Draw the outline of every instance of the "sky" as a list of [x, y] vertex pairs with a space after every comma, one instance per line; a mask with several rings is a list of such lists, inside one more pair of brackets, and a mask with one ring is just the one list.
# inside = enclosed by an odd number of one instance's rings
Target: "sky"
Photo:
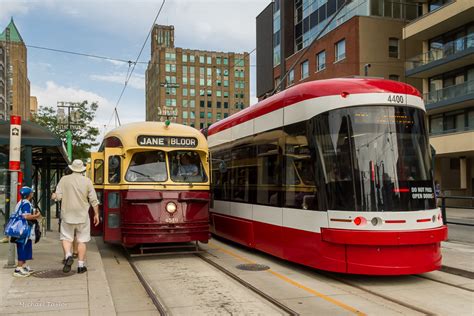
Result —
[[[40, 0], [27, 1], [17, 0], [0, 0], [0, 28], [2, 32], [12, 17], [26, 45], [39, 46], [135, 61], [151, 27], [156, 14], [162, 4], [162, 0]], [[115, 119], [110, 122], [113, 111], [124, 84], [129, 65], [125, 63], [59, 53], [27, 47], [28, 61], [28, 75], [31, 85], [31, 95], [37, 96], [40, 106], [56, 106], [56, 101], [81, 101], [98, 102], [99, 106], [94, 124], [99, 128], [102, 134], [115, 127]], [[175, 25], [175, 46], [184, 48], [230, 52], [251, 52], [256, 46], [255, 17], [269, 4], [271, 0], [166, 0], [162, 11], [157, 20], [158, 24]], [[145, 63], [138, 63], [118, 108], [121, 124], [145, 120], [145, 76], [146, 64], [150, 59], [150, 40], [148, 40], [139, 60]], [[250, 104], [255, 103], [255, 66], [251, 66]], [[251, 56], [251, 65], [255, 65], [255, 51]]]

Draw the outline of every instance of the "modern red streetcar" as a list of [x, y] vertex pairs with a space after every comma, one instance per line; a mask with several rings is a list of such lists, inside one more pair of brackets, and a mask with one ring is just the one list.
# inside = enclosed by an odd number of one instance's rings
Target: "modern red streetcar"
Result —
[[299, 84], [260, 102], [211, 126], [208, 131], [208, 141], [212, 157], [213, 193], [213, 205], [211, 209], [211, 231], [217, 235], [287, 260], [324, 270], [354, 274], [385, 275], [416, 274], [439, 269], [441, 264], [440, 242], [447, 239], [447, 230], [435, 200], [432, 160], [425, 119], [425, 107], [419, 92], [413, 87], [403, 83], [380, 79], [348, 78], [315, 81]]
[[142, 122], [124, 125], [113, 130], [106, 135], [98, 152], [91, 154], [90, 175], [101, 201], [102, 225], [96, 234], [102, 234], [105, 242], [124, 244], [127, 248], [139, 245], [160, 243], [205, 242], [209, 241], [209, 213], [210, 191], [208, 147], [205, 137], [197, 130], [191, 127], [172, 123], [168, 124], [160, 122]]

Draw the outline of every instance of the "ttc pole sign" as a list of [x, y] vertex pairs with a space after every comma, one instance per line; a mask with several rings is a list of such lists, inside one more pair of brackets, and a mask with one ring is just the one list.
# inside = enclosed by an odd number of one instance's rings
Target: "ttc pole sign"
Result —
[[20, 171], [21, 149], [21, 116], [11, 116], [10, 133], [10, 139], [9, 162], [9, 169], [12, 171]]

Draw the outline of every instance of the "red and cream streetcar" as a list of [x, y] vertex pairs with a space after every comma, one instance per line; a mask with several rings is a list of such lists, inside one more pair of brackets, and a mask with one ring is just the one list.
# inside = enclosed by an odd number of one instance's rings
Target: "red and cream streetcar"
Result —
[[122, 244], [127, 247], [146, 244], [187, 242], [196, 241], [207, 242], [210, 236], [209, 229], [209, 211], [210, 191], [208, 146], [205, 138], [198, 130], [184, 125], [155, 122], [141, 122], [124, 125], [113, 130], [106, 135], [99, 151], [91, 154], [91, 175], [96, 191], [102, 200], [101, 211], [103, 219], [101, 228], [104, 241]]
[[294, 86], [211, 126], [208, 131], [208, 140], [213, 162], [213, 206], [211, 210], [211, 231], [217, 235], [287, 260], [324, 270], [354, 274], [391, 275], [421, 273], [439, 269], [441, 264], [440, 242], [447, 238], [447, 228], [443, 224], [440, 208], [436, 207], [431, 154], [425, 120], [425, 107], [419, 91], [404, 83], [378, 79], [347, 78], [307, 82]]

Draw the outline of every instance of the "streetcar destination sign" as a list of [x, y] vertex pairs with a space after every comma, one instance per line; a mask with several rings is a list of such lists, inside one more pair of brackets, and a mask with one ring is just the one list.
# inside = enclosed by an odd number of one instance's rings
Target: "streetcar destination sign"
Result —
[[155, 136], [139, 135], [137, 141], [138, 145], [143, 146], [152, 146], [175, 147], [181, 147], [190, 148], [197, 147], [198, 142], [196, 138], [192, 137], [186, 137], [164, 136]]

